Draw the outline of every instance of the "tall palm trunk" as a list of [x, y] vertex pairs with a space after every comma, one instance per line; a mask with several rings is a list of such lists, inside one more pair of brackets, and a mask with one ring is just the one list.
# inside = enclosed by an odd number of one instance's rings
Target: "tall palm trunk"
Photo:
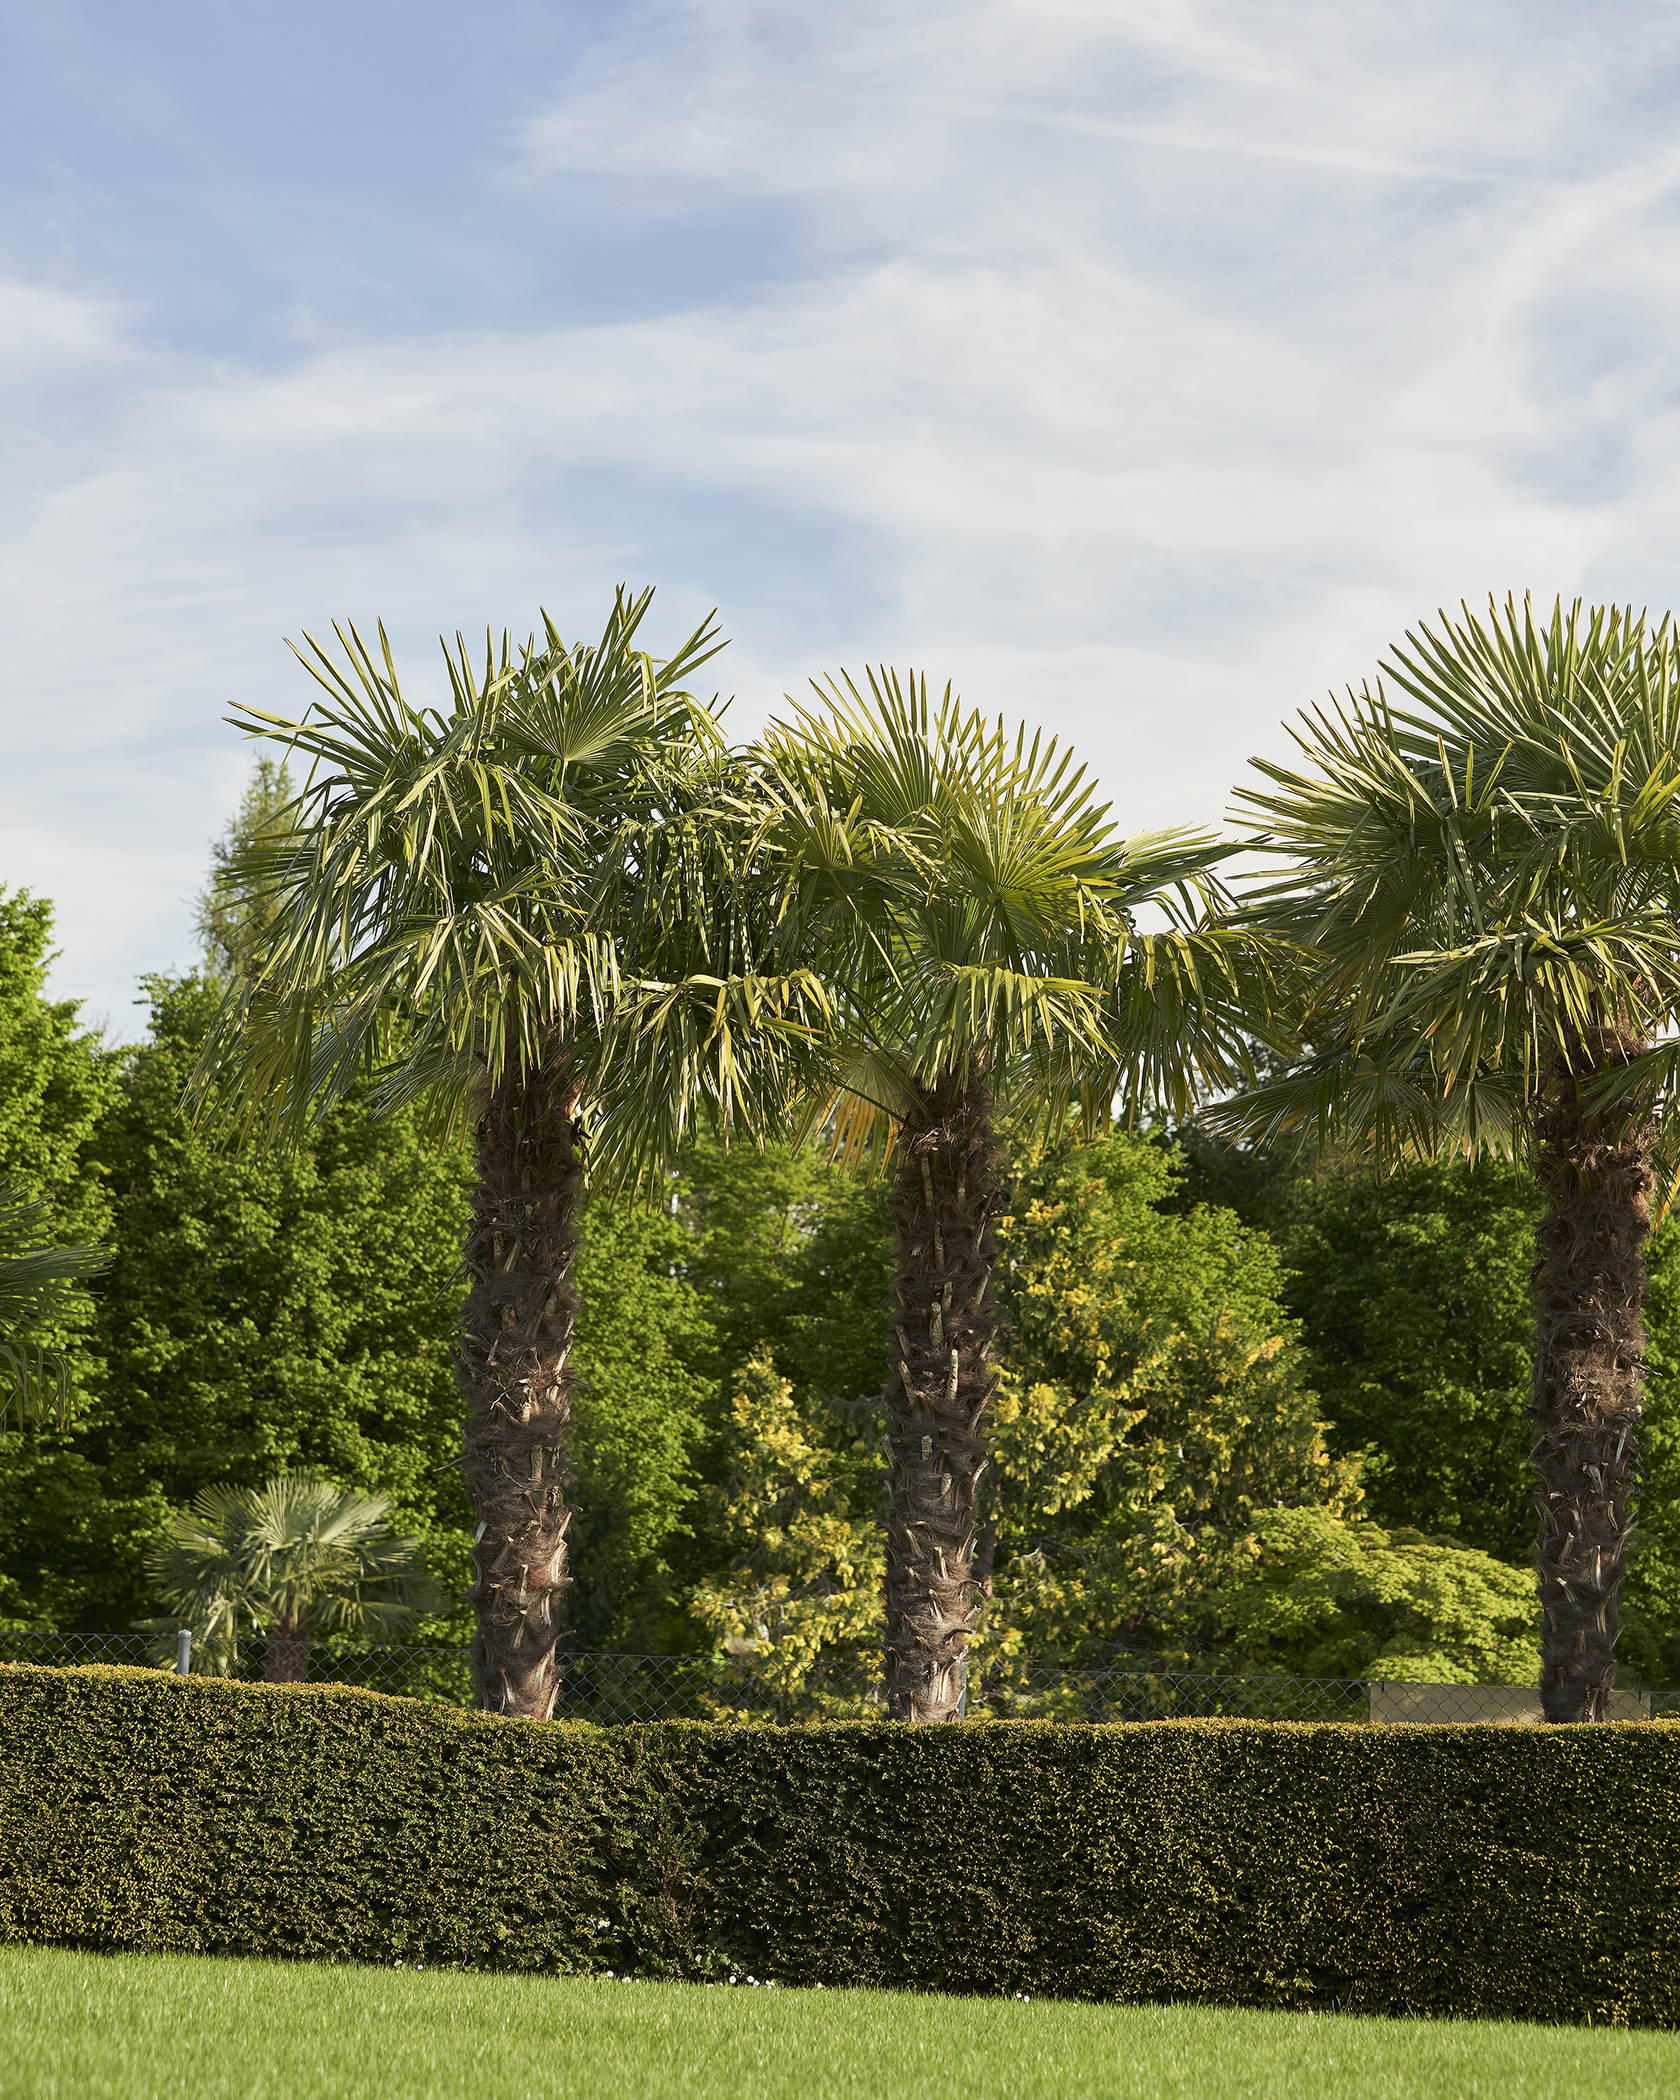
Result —
[[895, 1239], [895, 1318], [885, 1391], [889, 1454], [885, 1661], [887, 1704], [894, 1719], [921, 1722], [956, 1720], [966, 1684], [966, 1650], [979, 1586], [972, 1572], [976, 1496], [986, 1456], [983, 1418], [996, 1384], [990, 1357], [998, 1331], [988, 1286], [996, 1249], [991, 1222], [1001, 1203], [989, 1093], [981, 1076], [950, 1073], [923, 1093], [900, 1135], [901, 1164], [891, 1205]]
[[266, 1636], [264, 1643], [263, 1678], [268, 1683], [304, 1683], [309, 1682], [310, 1638], [304, 1622], [278, 1623]]
[[1548, 1723], [1607, 1719], [1633, 1499], [1639, 1476], [1645, 1262], [1654, 1176], [1650, 1164], [1652, 1127], [1636, 1122], [1619, 1131], [1617, 1112], [1589, 1115], [1581, 1096], [1595, 1073], [1622, 1061], [1643, 1046], [1613, 1030], [1603, 1030], [1554, 1067], [1539, 1118], [1536, 1170], [1546, 1201], [1533, 1280], [1536, 1340], [1531, 1419], [1539, 1526], [1536, 1554], [1543, 1616], [1541, 1696]]
[[475, 1523], [473, 1602], [479, 1619], [471, 1660], [479, 1704], [490, 1711], [536, 1719], [551, 1717], [559, 1687], [556, 1657], [559, 1609], [568, 1583], [565, 1537], [571, 1514], [565, 1499], [571, 1350], [578, 1298], [568, 1278], [578, 1250], [581, 1173], [576, 1085], [553, 1063], [540, 1070], [509, 1069], [476, 1129], [477, 1176], [465, 1264], [470, 1283], [457, 1341], [457, 1378], [466, 1402], [464, 1480]]

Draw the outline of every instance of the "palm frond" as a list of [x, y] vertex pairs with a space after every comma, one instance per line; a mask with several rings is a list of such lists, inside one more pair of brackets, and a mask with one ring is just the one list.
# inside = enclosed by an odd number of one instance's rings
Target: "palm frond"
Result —
[[[1041, 1101], [1049, 1125], [1066, 1118], [1076, 1100], [1087, 1124], [1107, 1116], [1117, 1088], [1178, 1103], [1247, 1069], [1244, 1036], [1284, 947], [1233, 922], [1216, 870], [1233, 849], [1205, 834], [1165, 831], [1118, 837], [1085, 772], [1055, 741], [981, 717], [948, 688], [935, 700], [924, 677], [879, 668], [860, 686], [844, 673], [815, 687], [817, 706], [791, 702], [792, 718], [772, 723], [760, 755], [757, 844], [779, 874], [778, 905], [832, 991], [830, 1068], [806, 1096], [799, 1129], [824, 1132], [845, 1158], [884, 1161], [910, 1089], [979, 1060], [994, 1086]], [[1140, 936], [1133, 916], [1145, 903], [1165, 906], [1169, 931]]]
[[252, 1632], [298, 1627], [378, 1638], [411, 1627], [416, 1616], [441, 1600], [426, 1574], [419, 1540], [391, 1536], [384, 1528], [392, 1506], [389, 1495], [349, 1490], [306, 1470], [285, 1470], [254, 1489], [221, 1482], [202, 1489], [190, 1508], [175, 1515], [147, 1554], [148, 1573], [157, 1596], [210, 1648], [226, 1648], [244, 1626]]
[[[259, 903], [265, 938], [246, 978], [233, 986], [206, 1042], [188, 1094], [198, 1114], [232, 1131], [293, 1140], [358, 1085], [384, 1110], [418, 1104], [433, 1129], [459, 1126], [508, 1068], [536, 1069], [561, 1041], [609, 1092], [613, 1077], [594, 1052], [622, 993], [627, 958], [637, 979], [669, 973], [672, 921], [705, 940], [730, 901], [695, 884], [716, 871], [695, 847], [697, 790], [716, 796], [728, 770], [713, 712], [682, 683], [723, 646], [710, 619], [662, 663], [635, 645], [652, 593], [620, 594], [598, 643], [566, 645], [552, 619], [520, 649], [487, 636], [481, 665], [460, 638], [446, 651], [451, 707], [415, 707], [404, 696], [384, 629], [372, 647], [353, 626], [297, 652], [325, 696], [296, 721], [241, 708], [237, 718], [307, 764], [307, 778], [285, 825], [252, 846], [232, 873]], [[739, 959], [724, 954], [721, 971], [741, 975]]]
[[0, 1256], [0, 1429], [4, 1429], [15, 1411], [19, 1428], [31, 1421], [67, 1427], [73, 1412], [73, 1390], [69, 1367], [62, 1355], [45, 1344], [38, 1331], [82, 1307], [79, 1286], [111, 1265], [112, 1250], [86, 1245], [19, 1247], [17, 1243], [46, 1234], [51, 1228], [47, 1207], [16, 1183], [0, 1182], [0, 1245], [19, 1250]]
[[[1606, 1029], [1660, 1038], [1680, 1019], [1680, 654], [1668, 619], [1654, 627], [1630, 609], [1555, 606], [1545, 622], [1513, 601], [1409, 634], [1376, 683], [1305, 716], [1294, 730], [1300, 763], [1256, 762], [1266, 784], [1238, 792], [1253, 847], [1285, 860], [1280, 874], [1251, 886], [1238, 920], [1293, 946], [1297, 956], [1295, 1033], [1321, 1052], [1300, 1062], [1295, 1118], [1320, 1130], [1339, 1118], [1378, 1150], [1440, 1145], [1509, 1150], [1553, 1071], [1575, 1069]], [[1268, 1128], [1279, 1104], [1262, 1088], [1222, 1112], [1231, 1127]]]

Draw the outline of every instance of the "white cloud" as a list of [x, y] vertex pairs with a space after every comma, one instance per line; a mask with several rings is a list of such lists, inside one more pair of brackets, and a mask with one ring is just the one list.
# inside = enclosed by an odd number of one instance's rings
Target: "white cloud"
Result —
[[67, 371], [101, 367], [123, 356], [118, 312], [113, 303], [70, 294], [47, 286], [0, 278], [0, 384], [15, 385], [21, 380], [64, 376]]
[[[0, 577], [27, 706], [9, 708], [8, 739], [31, 773], [38, 828], [7, 867], [62, 898], [67, 984], [118, 1007], [130, 970], [186, 960], [184, 908], [244, 761], [216, 720], [235, 696], [287, 708], [308, 697], [277, 638], [338, 612], [383, 613], [417, 666], [438, 627], [531, 619], [539, 598], [586, 626], [620, 577], [660, 581], [667, 629], [721, 599], [745, 728], [807, 673], [881, 654], [955, 677], [970, 697], [1072, 733], [1133, 825], [1215, 818], [1250, 752], [1279, 746], [1278, 715], [1371, 668], [1382, 645], [1439, 603], [1527, 586], [1668, 601], [1674, 586], [1680, 166], [1631, 71], [1680, 50], [1680, 27], [1654, 9], [1621, 9], [1651, 47], [1630, 54], [1563, 9], [1043, 4], [658, 10], [631, 23], [521, 138], [514, 178], [529, 187], [611, 177], [654, 213], [713, 197], [788, 199], [807, 225], [805, 274], [706, 306], [615, 325], [372, 339], [258, 372], [127, 354], [111, 317], [43, 288], [36, 331], [59, 329], [66, 362], [130, 359], [34, 493], [13, 498]], [[93, 811], [98, 853], [70, 848]]]

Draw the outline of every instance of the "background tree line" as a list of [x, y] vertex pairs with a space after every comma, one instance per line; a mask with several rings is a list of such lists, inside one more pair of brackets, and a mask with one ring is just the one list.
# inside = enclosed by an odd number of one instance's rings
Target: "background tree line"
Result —
[[[976, 1651], [1091, 1664], [1142, 1648], [1273, 1670], [1531, 1678], [1532, 1518], [1525, 1445], [1534, 1196], [1520, 1172], [1496, 1163], [1412, 1168], [1381, 1179], [1330, 1154], [1292, 1164], [1215, 1142], [1193, 1125], [1043, 1151], [1013, 1146], [1000, 1292], [1009, 1343], [980, 1552], [989, 1587]], [[70, 1353], [82, 1408], [75, 1423], [0, 1431], [0, 1624], [120, 1632], [147, 1615], [146, 1550], [203, 1487], [305, 1464], [350, 1487], [389, 1493], [447, 1595], [466, 1589], [468, 1526], [457, 1466], [460, 1407], [449, 1368], [467, 1168], [462, 1151], [348, 1099], [295, 1154], [218, 1146], [188, 1126], [179, 1097], [243, 938], [238, 894], [218, 873], [285, 799], [285, 782], [260, 769], [214, 864], [202, 904], [203, 968], [145, 985], [146, 1039], [113, 1049], [42, 991], [52, 936], [49, 905], [19, 892], [0, 895], [0, 1170], [45, 1202], [57, 1237], [111, 1245], [115, 1262], [53, 1339]], [[725, 1646], [771, 1677], [795, 1682], [820, 1659], [864, 1657], [880, 1640], [880, 1315], [889, 1273], [884, 1192], [806, 1152], [727, 1150], [699, 1137], [658, 1202], [589, 1212], [572, 1431], [576, 1512], [568, 1645], [661, 1651]], [[1646, 1480], [1622, 1652], [1637, 1675], [1669, 1682], [1680, 1660], [1680, 1528], [1675, 1522], [1676, 1229], [1664, 1225], [1652, 1241]], [[462, 1638], [469, 1615], [460, 1607], [424, 1632]]]
[[[889, 671], [835, 682], [741, 753], [683, 680], [723, 646], [709, 622], [664, 661], [634, 644], [651, 595], [619, 594], [601, 641], [446, 650], [453, 706], [416, 708], [354, 629], [303, 656], [327, 703], [252, 727], [311, 764], [303, 792], [261, 774], [205, 898], [206, 973], [153, 991], [151, 1043], [107, 1058], [39, 1000], [20, 1037], [46, 1037], [90, 1108], [75, 1164], [133, 1234], [85, 1321], [109, 1435], [75, 1459], [152, 1492], [180, 1422], [196, 1459], [248, 1437], [325, 1440], [334, 1472], [404, 1467], [380, 1500], [426, 1501], [441, 1570], [453, 1472], [472, 1515], [473, 1678], [483, 1705], [541, 1718], [553, 1709], [562, 1638], [710, 1639], [772, 1676], [877, 1653], [895, 1719], [958, 1715], [968, 1647], [1083, 1663], [1150, 1648], [1251, 1666], [1526, 1680], [1539, 1660], [1548, 1720], [1600, 1719], [1608, 1709], [1640, 1481], [1656, 1503], [1626, 1653], [1663, 1666], [1665, 1437], [1638, 1434], [1663, 1336], [1645, 1323], [1654, 1199], [1674, 1169], [1674, 828], [1680, 665], [1672, 632], [1613, 609], [1503, 612], [1412, 638], [1383, 667], [1420, 714], [1368, 686], [1297, 733], [1306, 772], [1260, 761], [1251, 842], [1289, 865], [1237, 896], [1214, 873], [1233, 847], [1186, 831], [1119, 837], [1072, 756]], [[397, 1287], [442, 1221], [451, 1175], [466, 1218], [450, 1353], [467, 1416], [460, 1454], [424, 1467], [428, 1336]], [[1530, 1406], [1542, 1630], [1510, 1553], [1515, 1519], [1507, 1226], [1535, 1245]], [[805, 1359], [836, 1320], [855, 1355], [872, 1325], [885, 1377], [823, 1386]], [[808, 1177], [803, 1195], [753, 1213], [746, 1161]], [[172, 1101], [180, 1075], [218, 1140], [146, 1110], [148, 1072]], [[832, 1223], [853, 1211], [850, 1261], [815, 1292]], [[891, 1171], [886, 1195], [835, 1170], [873, 1158]], [[801, 1164], [785, 1140], [821, 1131], [831, 1165]], [[215, 1285], [197, 1319], [174, 1303], [195, 1271]], [[601, 1220], [590, 1262], [580, 1262], [587, 1188]], [[58, 1486], [71, 1532], [95, 1498]], [[1209, 1175], [1243, 1202], [1197, 1200]]]

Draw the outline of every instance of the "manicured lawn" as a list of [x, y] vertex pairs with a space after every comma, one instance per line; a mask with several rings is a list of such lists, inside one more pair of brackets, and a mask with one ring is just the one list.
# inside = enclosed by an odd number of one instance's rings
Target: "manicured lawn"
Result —
[[477, 2100], [546, 2100], [546, 2096], [683, 2096], [683, 2100], [822, 2100], [828, 2095], [908, 2100], [1077, 2100], [1084, 2095], [1193, 2096], [1423, 2096], [1669, 2096], [1680, 2090], [1680, 2036], [1622, 2031], [1370, 2020], [1174, 2007], [1105, 2007], [892, 1995], [541, 1979], [11, 1949], [0, 1951], [0, 2100], [162, 2100], [162, 2096], [264, 2100], [472, 2095]]

